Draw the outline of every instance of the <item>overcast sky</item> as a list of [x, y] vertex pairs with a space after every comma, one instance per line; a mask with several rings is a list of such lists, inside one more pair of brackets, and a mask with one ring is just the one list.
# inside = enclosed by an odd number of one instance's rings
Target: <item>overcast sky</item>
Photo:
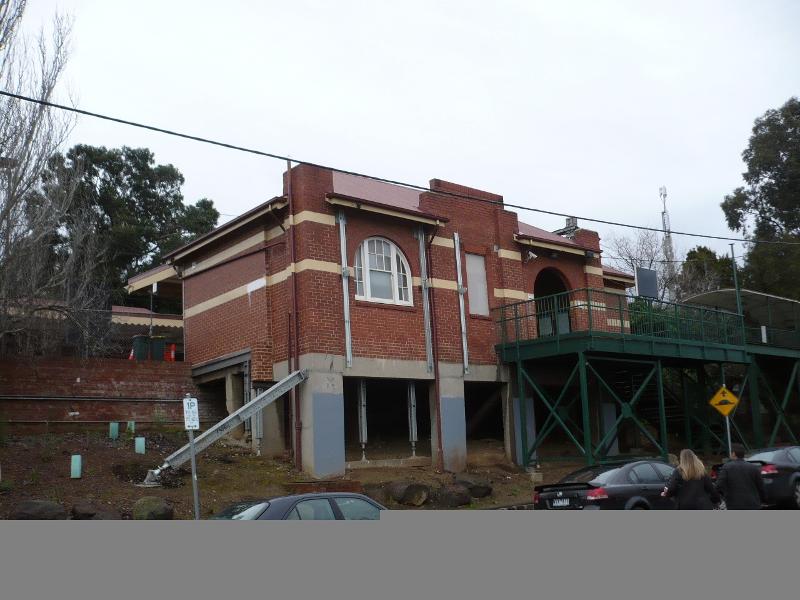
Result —
[[[755, 117], [800, 93], [800, 1], [621, 2], [513, 1], [330, 1], [36, 0], [29, 3], [25, 28], [38, 28], [57, 8], [75, 16], [73, 51], [65, 82], [81, 108], [324, 164], [424, 185], [435, 177], [502, 194], [509, 203], [639, 224], [660, 226], [659, 186], [666, 185], [673, 229], [730, 236], [718, 203], [741, 182], [742, 156]], [[279, 193], [283, 163], [83, 117], [79, 120], [70, 142], [110, 146], [146, 146], [155, 152], [157, 162], [174, 164], [186, 176], [185, 200], [212, 197], [221, 213], [234, 216]], [[551, 230], [562, 225], [563, 219], [526, 213], [522, 219]], [[684, 251], [698, 243], [690, 238], [677, 238], [677, 247]], [[583, 223], [608, 237], [613, 228]], [[726, 242], [708, 242], [714, 249], [728, 251]]]

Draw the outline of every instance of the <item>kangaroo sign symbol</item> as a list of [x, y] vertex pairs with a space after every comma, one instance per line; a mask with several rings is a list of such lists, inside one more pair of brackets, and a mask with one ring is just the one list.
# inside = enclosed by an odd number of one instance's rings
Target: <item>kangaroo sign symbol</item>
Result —
[[729, 390], [723, 385], [714, 395], [708, 403], [724, 416], [729, 416], [739, 403], [739, 399]]

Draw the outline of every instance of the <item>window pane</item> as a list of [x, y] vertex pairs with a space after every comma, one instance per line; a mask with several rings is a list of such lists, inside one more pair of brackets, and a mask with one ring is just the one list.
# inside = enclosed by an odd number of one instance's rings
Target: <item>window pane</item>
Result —
[[662, 483], [661, 479], [650, 464], [640, 464], [633, 467], [631, 471], [636, 474], [639, 482], [647, 484]]
[[380, 517], [380, 510], [373, 505], [363, 500], [356, 498], [335, 498], [336, 503], [346, 520], [378, 520]]
[[662, 477], [664, 480], [668, 480], [674, 471], [674, 467], [663, 463], [653, 463], [653, 465]]
[[467, 288], [470, 314], [481, 315], [489, 315], [488, 292], [486, 275], [485, 260], [483, 256], [474, 254], [466, 254]]
[[355, 257], [354, 270], [356, 286], [356, 295], [364, 297], [363, 267], [362, 269], [362, 247], [360, 247], [356, 253]]
[[299, 520], [300, 518], [299, 514], [296, 508], [293, 508], [291, 512], [285, 517], [285, 520]]
[[396, 254], [396, 265], [398, 276], [398, 299], [408, 303], [409, 299], [408, 279], [405, 267], [399, 254]]
[[800, 463], [800, 448], [791, 448], [788, 453], [790, 458], [796, 463]]
[[329, 502], [325, 497], [320, 499], [314, 499], [303, 501], [297, 504], [295, 508], [301, 520], [335, 520], [335, 516]]
[[387, 299], [389, 300], [393, 299], [392, 286], [392, 276], [390, 272], [374, 270], [370, 270], [370, 296], [374, 298]]

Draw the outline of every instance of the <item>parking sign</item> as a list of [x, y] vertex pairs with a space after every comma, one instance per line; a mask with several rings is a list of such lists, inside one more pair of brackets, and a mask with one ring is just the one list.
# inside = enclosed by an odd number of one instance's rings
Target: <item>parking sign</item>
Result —
[[183, 406], [185, 426], [186, 430], [194, 431], [200, 429], [198, 403], [197, 398], [189, 397], [185, 397], [183, 400]]

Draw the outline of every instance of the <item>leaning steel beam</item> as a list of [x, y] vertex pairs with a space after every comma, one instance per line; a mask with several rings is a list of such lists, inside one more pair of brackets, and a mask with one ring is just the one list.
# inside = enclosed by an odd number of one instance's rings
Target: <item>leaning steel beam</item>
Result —
[[[260, 410], [264, 408], [308, 378], [307, 370], [300, 370], [292, 373], [207, 430], [195, 439], [195, 452], [200, 452], [206, 448]], [[154, 470], [149, 470], [143, 484], [147, 486], [159, 486], [159, 476], [165, 469], [177, 467], [189, 460], [191, 455], [191, 444], [187, 444], [166, 458], [161, 466]]]

